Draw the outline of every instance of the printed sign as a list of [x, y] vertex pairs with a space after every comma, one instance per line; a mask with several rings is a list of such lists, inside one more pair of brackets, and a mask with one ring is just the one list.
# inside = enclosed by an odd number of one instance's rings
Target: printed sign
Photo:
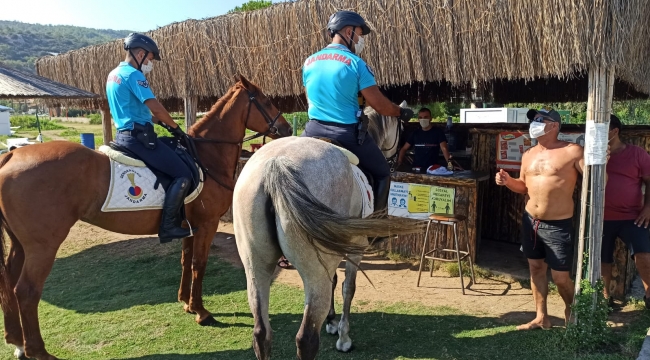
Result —
[[454, 214], [454, 209], [455, 189], [436, 186], [431, 186], [430, 193], [430, 206], [429, 213], [446, 214]]
[[454, 214], [454, 209], [455, 189], [435, 186], [395, 182], [391, 182], [391, 187], [389, 192], [388, 211], [388, 215], [423, 220], [428, 219], [429, 214], [440, 213]]
[[585, 165], [602, 165], [606, 164], [607, 148], [609, 140], [608, 136], [609, 130], [609, 123], [596, 123], [592, 120], [588, 120], [586, 123], [586, 128]]
[[[502, 132], [498, 134], [496, 145], [496, 157], [497, 169], [516, 171], [520, 170], [523, 153], [531, 147], [537, 145], [537, 139], [531, 139], [529, 134], [521, 132]], [[584, 146], [585, 144], [585, 137], [584, 133], [558, 133], [558, 139], [562, 141], [572, 142]]]
[[430, 186], [426, 185], [413, 184], [409, 184], [408, 193], [408, 211], [411, 213], [424, 213], [428, 212], [429, 208]]

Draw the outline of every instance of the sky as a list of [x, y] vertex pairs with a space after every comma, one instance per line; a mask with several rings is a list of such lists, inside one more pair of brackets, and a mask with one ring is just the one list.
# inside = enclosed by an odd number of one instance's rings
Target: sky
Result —
[[[9, 20], [29, 23], [78, 26], [101, 29], [128, 30], [143, 32], [155, 29], [168, 24], [189, 19], [201, 19], [221, 15], [249, 0], [5, 0], [0, 13], [0, 20]], [[281, 0], [273, 0], [274, 4]]]

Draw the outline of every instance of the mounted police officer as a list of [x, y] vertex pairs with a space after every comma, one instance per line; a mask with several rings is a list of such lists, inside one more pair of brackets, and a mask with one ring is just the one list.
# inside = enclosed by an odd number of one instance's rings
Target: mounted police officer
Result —
[[149, 166], [173, 178], [166, 193], [159, 230], [159, 238], [162, 243], [191, 236], [190, 230], [181, 227], [181, 211], [192, 177], [190, 170], [177, 154], [168, 146], [164, 144], [157, 138], [152, 125], [156, 123], [167, 128], [176, 137], [183, 137], [183, 132], [160, 103], [156, 99], [145, 76], [152, 70], [154, 60], [161, 60], [158, 47], [150, 37], [136, 33], [131, 33], [124, 40], [124, 48], [128, 53], [125, 60], [118, 65], [108, 76], [106, 88], [107, 98], [117, 131], [115, 143], [131, 151]]
[[[379, 147], [370, 136], [366, 136], [367, 128], [367, 117], [363, 113], [364, 101], [382, 115], [396, 117], [407, 122], [414, 114], [412, 110], [395, 105], [383, 95], [376, 84], [375, 77], [370, 67], [359, 56], [365, 45], [364, 37], [372, 31], [360, 15], [351, 11], [339, 11], [331, 16], [327, 28], [332, 40], [331, 44], [308, 58], [303, 65], [303, 81], [309, 105], [308, 111], [309, 121], [302, 136], [332, 138], [359, 157], [359, 165], [374, 177], [375, 211], [386, 209], [390, 183], [390, 168]], [[358, 96], [359, 92], [364, 100], [359, 100]]]

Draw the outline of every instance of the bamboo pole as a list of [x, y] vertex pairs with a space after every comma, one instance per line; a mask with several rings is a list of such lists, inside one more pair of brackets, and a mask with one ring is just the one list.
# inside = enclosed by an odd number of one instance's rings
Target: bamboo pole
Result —
[[[585, 167], [583, 176], [581, 206], [578, 253], [578, 270], [576, 274], [576, 282], [575, 286], [576, 294], [580, 292], [580, 282], [584, 275], [583, 254], [586, 248], [588, 255], [586, 277], [593, 286], [601, 277], [601, 265], [602, 231], [604, 216], [604, 203], [606, 164], [596, 163], [591, 163], [588, 158], [588, 154], [593, 152], [593, 146], [596, 141], [590, 134], [586, 133], [587, 141], [585, 145]], [[587, 123], [586, 132], [590, 131], [590, 124], [593, 120], [593, 127], [605, 126], [604, 132], [608, 129], [613, 95], [614, 67], [592, 67], [589, 71], [589, 85], [587, 111]], [[594, 305], [596, 298], [597, 294], [594, 294]]]

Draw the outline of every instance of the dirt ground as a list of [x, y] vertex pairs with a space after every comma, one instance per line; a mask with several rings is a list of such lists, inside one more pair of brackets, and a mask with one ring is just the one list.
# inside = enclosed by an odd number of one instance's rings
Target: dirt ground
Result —
[[[364, 306], [373, 303], [415, 302], [432, 307], [447, 306], [473, 315], [498, 318], [508, 324], [516, 324], [528, 322], [534, 317], [534, 306], [531, 290], [523, 286], [520, 282], [506, 276], [494, 276], [488, 279], [477, 277], [477, 284], [470, 284], [469, 276], [465, 276], [466, 294], [462, 296], [459, 277], [451, 277], [442, 270], [435, 271], [431, 278], [428, 272], [423, 272], [420, 287], [416, 287], [418, 265], [405, 261], [393, 261], [376, 254], [371, 254], [363, 258], [362, 267], [374, 284], [374, 288], [362, 274], [358, 273], [355, 299], [355, 305]], [[135, 248], [146, 247], [150, 253], [163, 254], [177, 251], [179, 247], [161, 246], [155, 236], [144, 239], [140, 236], [120, 235], [80, 222], [72, 228], [67, 240], [63, 244], [58, 256], [63, 256], [97, 245], [112, 242], [121, 242], [124, 255], [139, 253]], [[213, 241], [211, 256], [217, 256], [237, 267], [242, 267], [236, 246], [232, 224], [226, 223], [221, 225]], [[564, 305], [559, 295], [551, 293], [548, 299], [548, 309], [553, 326], [564, 326], [563, 316]], [[276, 281], [293, 286], [302, 287], [302, 281], [296, 270], [285, 270], [277, 267]], [[620, 326], [630, 321], [634, 310], [631, 305], [614, 312], [610, 317], [613, 326]], [[343, 281], [345, 264], [344, 260], [338, 268], [339, 282]], [[336, 292], [336, 298], [341, 299], [341, 284]], [[143, 239], [136, 242], [122, 241], [135, 238]]]

